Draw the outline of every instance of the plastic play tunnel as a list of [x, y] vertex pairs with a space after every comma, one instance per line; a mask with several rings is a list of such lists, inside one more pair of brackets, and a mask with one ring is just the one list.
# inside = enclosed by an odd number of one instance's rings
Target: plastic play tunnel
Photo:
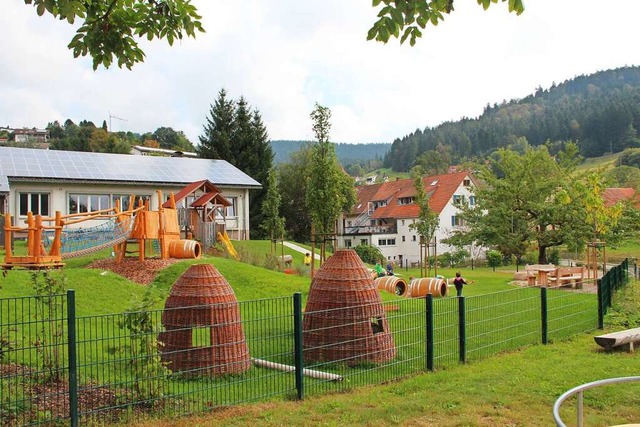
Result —
[[405, 280], [400, 278], [396, 276], [385, 276], [374, 279], [375, 287], [380, 290], [384, 290], [390, 293], [395, 294], [399, 296], [405, 296], [407, 292], [408, 288]]
[[446, 282], [440, 278], [417, 278], [410, 281], [408, 289], [408, 296], [413, 298], [420, 297], [424, 297], [429, 294], [431, 294], [435, 297], [446, 297], [448, 290]]
[[200, 258], [202, 252], [202, 248], [200, 242], [193, 240], [178, 240], [170, 242], [169, 247], [169, 256], [172, 258], [185, 259], [196, 258]]

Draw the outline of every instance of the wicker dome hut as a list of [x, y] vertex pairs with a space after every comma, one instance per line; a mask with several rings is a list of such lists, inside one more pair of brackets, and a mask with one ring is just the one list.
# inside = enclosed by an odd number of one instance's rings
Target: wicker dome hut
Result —
[[251, 365], [250, 357], [242, 325], [238, 303], [234, 291], [226, 280], [212, 264], [194, 264], [180, 276], [173, 286], [162, 314], [162, 321], [165, 331], [160, 334], [159, 340], [162, 344], [160, 348], [162, 361], [168, 363], [168, 368], [175, 372], [179, 372], [189, 375], [219, 375], [241, 373], [248, 370]]
[[348, 249], [339, 249], [322, 265], [313, 278], [303, 320], [303, 344], [305, 361], [313, 362], [328, 361], [339, 361], [351, 365], [367, 362], [379, 363], [391, 360], [396, 356], [396, 349], [379, 293], [374, 283], [373, 277], [354, 250]]

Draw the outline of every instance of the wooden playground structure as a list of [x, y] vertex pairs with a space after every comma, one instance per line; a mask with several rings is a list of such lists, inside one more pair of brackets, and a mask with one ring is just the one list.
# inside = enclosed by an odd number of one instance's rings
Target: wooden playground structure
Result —
[[[121, 210], [118, 200], [113, 208], [96, 211], [65, 215], [57, 210], [54, 217], [45, 217], [28, 212], [25, 227], [12, 226], [12, 220], [10, 215], [5, 216], [5, 261], [0, 267], [6, 270], [14, 268], [39, 269], [64, 267], [63, 259], [86, 255], [112, 246], [116, 263], [121, 263], [127, 255], [127, 243], [138, 243], [138, 261], [145, 261], [147, 241], [157, 242], [160, 259], [177, 258], [200, 258], [202, 251], [200, 243], [193, 240], [180, 240], [180, 231], [174, 197], [170, 195], [168, 208], [163, 207], [162, 192], [157, 191], [159, 211], [149, 211], [149, 203], [140, 199], [137, 207], [134, 207], [134, 196], [130, 196], [128, 210]], [[27, 237], [27, 255], [13, 255], [11, 243], [14, 233], [20, 233]], [[97, 226], [83, 228], [76, 225], [99, 220]]]

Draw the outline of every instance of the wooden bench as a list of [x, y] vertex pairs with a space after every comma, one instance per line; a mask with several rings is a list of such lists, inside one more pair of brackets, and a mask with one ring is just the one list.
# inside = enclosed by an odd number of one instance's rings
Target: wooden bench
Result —
[[555, 284], [561, 286], [569, 284], [576, 288], [581, 287], [585, 277], [586, 273], [586, 267], [558, 267], [554, 272], [550, 274], [548, 279], [550, 283]]
[[535, 286], [537, 281], [540, 285], [545, 285], [545, 283], [541, 283], [538, 276], [540, 270], [554, 269], [556, 265], [550, 264], [525, 264], [526, 279], [529, 286]]
[[627, 352], [634, 352], [634, 343], [640, 342], [640, 328], [633, 328], [635, 329], [630, 329], [606, 334], [594, 337], [595, 342], [608, 351], [610, 351], [617, 347], [626, 346]]

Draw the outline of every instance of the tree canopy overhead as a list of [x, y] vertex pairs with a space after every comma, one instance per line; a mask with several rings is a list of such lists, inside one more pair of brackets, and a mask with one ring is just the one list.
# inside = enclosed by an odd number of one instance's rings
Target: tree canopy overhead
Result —
[[[454, 11], [454, 0], [373, 0], [373, 7], [383, 5], [378, 14], [379, 19], [374, 24], [368, 32], [367, 41], [372, 39], [386, 43], [390, 37], [400, 38], [400, 43], [404, 43], [409, 38], [409, 44], [413, 46], [418, 38], [422, 37], [422, 32], [429, 24], [436, 26], [444, 19], [444, 15]], [[509, 11], [520, 15], [524, 10], [523, 0], [476, 0], [486, 11], [492, 3], [507, 2]]]
[[107, 68], [115, 61], [119, 67], [126, 66], [129, 70], [136, 63], [143, 61], [145, 54], [139, 46], [137, 39], [144, 37], [148, 40], [165, 38], [171, 46], [176, 39], [181, 39], [185, 36], [195, 37], [196, 31], [204, 32], [197, 10], [189, 0], [25, 0], [25, 4], [33, 4], [39, 17], [48, 13], [73, 25], [77, 19], [83, 21], [68, 46], [76, 57], [88, 55], [92, 57], [94, 70], [101, 66]]

